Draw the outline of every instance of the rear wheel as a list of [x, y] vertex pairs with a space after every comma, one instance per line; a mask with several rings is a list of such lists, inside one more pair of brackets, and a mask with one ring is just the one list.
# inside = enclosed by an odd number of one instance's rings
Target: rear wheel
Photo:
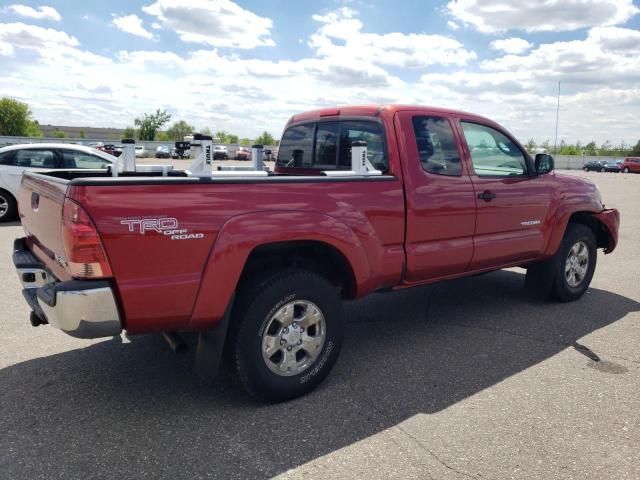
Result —
[[342, 305], [336, 289], [323, 277], [313, 272], [301, 270], [289, 270], [264, 277], [241, 289], [237, 298], [232, 319], [231, 342], [238, 377], [242, 385], [250, 394], [263, 401], [274, 402], [292, 399], [310, 392], [328, 375], [336, 361], [342, 344]]
[[0, 190], [0, 222], [7, 221], [15, 219], [17, 212], [17, 204], [15, 198], [8, 192], [4, 190]]
[[630, 171], [629, 167], [625, 167], [623, 170], [623, 173], [629, 173]]
[[600, 169], [601, 170], [599, 171], [604, 173], [606, 171], [604, 167]]

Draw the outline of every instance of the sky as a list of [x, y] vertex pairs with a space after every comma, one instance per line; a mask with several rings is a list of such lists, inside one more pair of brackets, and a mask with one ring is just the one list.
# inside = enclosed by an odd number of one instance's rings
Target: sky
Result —
[[298, 112], [331, 105], [403, 103], [449, 107], [484, 115], [499, 122], [524, 142], [554, 140], [558, 86], [560, 81], [559, 138], [569, 142], [588, 141], [634, 144], [640, 139], [640, 0], [530, 0], [525, 2], [501, 0], [268, 0], [165, 0], [90, 2], [63, 0], [54, 2], [0, 2], [0, 95], [28, 102], [35, 118], [42, 124], [115, 127], [131, 126], [135, 117], [160, 108], [172, 113], [172, 121], [185, 120], [199, 129], [206, 127], [252, 138], [267, 130], [278, 138], [288, 118]]

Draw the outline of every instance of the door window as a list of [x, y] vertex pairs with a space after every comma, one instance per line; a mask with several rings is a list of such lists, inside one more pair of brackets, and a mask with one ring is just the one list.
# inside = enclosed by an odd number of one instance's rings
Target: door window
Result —
[[9, 151], [1, 154], [0, 155], [0, 165], [11, 165], [11, 166], [15, 165], [14, 161], [13, 160], [13, 151]]
[[63, 150], [63, 167], [66, 168], [91, 169], [103, 169], [112, 163], [99, 157], [81, 152], [69, 150]]
[[518, 146], [502, 133], [488, 126], [467, 122], [461, 122], [462, 127], [476, 174], [480, 177], [522, 176], [527, 174], [527, 165], [525, 156]]
[[445, 118], [418, 116], [413, 118], [412, 122], [421, 164], [423, 169], [430, 173], [449, 176], [461, 176], [461, 161], [459, 152], [450, 123]]
[[56, 168], [55, 156], [53, 150], [37, 149], [25, 149], [16, 151], [13, 160], [13, 164], [20, 167], [31, 168]]

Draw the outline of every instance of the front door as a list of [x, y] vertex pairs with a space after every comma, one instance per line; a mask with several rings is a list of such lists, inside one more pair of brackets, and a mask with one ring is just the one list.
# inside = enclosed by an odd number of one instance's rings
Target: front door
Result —
[[461, 119], [459, 126], [465, 141], [465, 154], [470, 161], [470, 177], [473, 185], [477, 207], [477, 219], [474, 237], [474, 252], [470, 270], [476, 270], [502, 266], [533, 258], [541, 254], [545, 247], [546, 232], [551, 226], [549, 211], [552, 192], [548, 181], [532, 174], [533, 165], [528, 156], [514, 140], [496, 127]]

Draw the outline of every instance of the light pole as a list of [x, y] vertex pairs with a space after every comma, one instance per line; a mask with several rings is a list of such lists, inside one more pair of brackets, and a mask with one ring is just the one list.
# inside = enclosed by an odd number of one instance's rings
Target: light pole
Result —
[[558, 130], [559, 118], [560, 96], [560, 87], [561, 83], [562, 82], [558, 81], [558, 93], [557, 102], [556, 123], [555, 135], [554, 150], [554, 154], [556, 157], [558, 152], [557, 150]]

